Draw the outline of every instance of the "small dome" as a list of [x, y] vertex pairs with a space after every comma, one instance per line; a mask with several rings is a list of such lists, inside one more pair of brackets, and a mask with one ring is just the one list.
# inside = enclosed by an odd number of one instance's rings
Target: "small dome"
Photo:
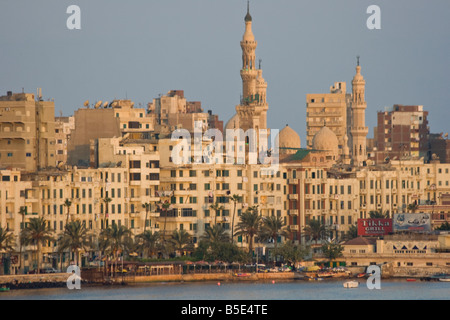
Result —
[[339, 143], [336, 135], [332, 130], [325, 126], [323, 128], [316, 133], [314, 137], [312, 142], [313, 144], [313, 149], [317, 150], [328, 151], [332, 151], [334, 155], [338, 155], [339, 146], [338, 148]]
[[290, 149], [297, 149], [301, 148], [301, 141], [300, 137], [297, 133], [297, 132], [287, 125], [279, 132], [278, 136], [278, 147], [281, 148], [290, 148], [287, 150], [283, 149], [279, 150], [280, 155], [281, 154], [285, 154], [294, 153], [298, 150], [289, 150]]
[[226, 124], [225, 128], [225, 132], [223, 133], [226, 133], [226, 130], [231, 129], [236, 129], [240, 127], [239, 122], [239, 115], [236, 113]]

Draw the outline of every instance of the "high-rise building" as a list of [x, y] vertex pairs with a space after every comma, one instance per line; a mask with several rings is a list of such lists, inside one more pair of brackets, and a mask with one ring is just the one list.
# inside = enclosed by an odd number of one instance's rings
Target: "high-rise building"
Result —
[[322, 94], [307, 94], [306, 98], [307, 106], [306, 110], [307, 114], [307, 148], [313, 148], [313, 140], [315, 135], [325, 126], [335, 133], [338, 140], [338, 145], [339, 153], [342, 154], [345, 142], [345, 137], [347, 134], [347, 123], [351, 123], [348, 118], [351, 96], [352, 95], [346, 92], [346, 82], [336, 82], [330, 89], [330, 93]]
[[402, 105], [394, 105], [392, 109], [382, 112], [378, 112], [377, 118], [377, 126], [375, 132], [376, 162], [385, 162], [386, 158], [393, 159], [399, 159], [407, 157], [418, 158], [422, 157], [426, 160], [429, 147], [428, 139], [430, 133], [427, 120], [428, 112], [423, 110], [423, 106], [417, 105], [408, 106]]
[[0, 167], [6, 168], [10, 167], [28, 171], [33, 171], [56, 166], [55, 143], [55, 107], [53, 101], [43, 101], [40, 92], [36, 100], [34, 94], [26, 93], [19, 93], [13, 94], [10, 90], [6, 96], [0, 96]]

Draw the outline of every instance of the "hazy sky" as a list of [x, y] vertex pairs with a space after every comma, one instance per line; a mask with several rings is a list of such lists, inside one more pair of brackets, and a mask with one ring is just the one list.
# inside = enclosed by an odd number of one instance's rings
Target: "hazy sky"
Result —
[[[226, 123], [234, 113], [242, 91], [239, 71], [242, 63], [240, 43], [244, 30], [246, 0], [135, 0], [123, 1], [105, 0], [73, 1], [57, 0], [1, 0], [0, 8], [0, 96], [8, 91], [36, 93], [36, 88], [42, 88], [44, 99], [54, 98], [56, 114], [72, 115], [87, 100], [93, 103], [99, 100], [108, 101], [126, 97], [144, 106], [154, 98], [173, 89], [184, 90], [186, 98], [191, 101], [201, 101], [205, 110], [211, 109]], [[281, 130], [287, 123], [299, 133], [305, 147], [306, 125], [306, 93], [329, 93], [329, 87], [337, 81], [346, 81], [349, 89], [355, 69], [357, 55], [361, 56], [362, 73], [366, 80], [367, 122], [369, 137], [373, 137], [373, 127], [376, 123], [376, 112], [394, 104], [419, 104], [431, 113], [429, 119], [432, 132], [448, 132], [450, 92], [450, 1], [446, 0], [307, 0], [251, 0], [253, 31], [258, 42], [257, 59], [262, 58], [263, 75], [268, 83], [268, 127]], [[73, 4], [81, 8], [81, 30], [70, 30], [66, 27], [67, 7]], [[366, 27], [367, 9], [371, 4], [381, 7], [381, 30], [370, 30]]]

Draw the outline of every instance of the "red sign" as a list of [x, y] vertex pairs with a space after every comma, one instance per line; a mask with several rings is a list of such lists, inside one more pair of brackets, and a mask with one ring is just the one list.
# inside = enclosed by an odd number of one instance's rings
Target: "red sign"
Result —
[[386, 235], [393, 232], [393, 228], [392, 219], [358, 219], [358, 236], [375, 236]]

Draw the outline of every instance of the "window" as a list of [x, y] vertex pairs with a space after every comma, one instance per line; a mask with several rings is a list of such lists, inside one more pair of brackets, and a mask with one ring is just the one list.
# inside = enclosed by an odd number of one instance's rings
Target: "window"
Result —
[[31, 153], [26, 153], [26, 157], [31, 157]]

